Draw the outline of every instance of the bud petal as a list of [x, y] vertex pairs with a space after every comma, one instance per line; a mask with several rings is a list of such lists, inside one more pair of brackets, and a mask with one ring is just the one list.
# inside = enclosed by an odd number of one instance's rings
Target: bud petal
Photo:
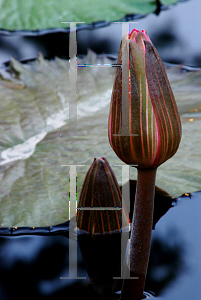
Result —
[[146, 73], [149, 91], [157, 125], [158, 137], [158, 147], [156, 157], [154, 163], [155, 165], [159, 164], [160, 165], [175, 154], [179, 146], [181, 138], [181, 122], [178, 110], [174, 96], [162, 61], [157, 51], [153, 45], [149, 42], [145, 40], [146, 52]]

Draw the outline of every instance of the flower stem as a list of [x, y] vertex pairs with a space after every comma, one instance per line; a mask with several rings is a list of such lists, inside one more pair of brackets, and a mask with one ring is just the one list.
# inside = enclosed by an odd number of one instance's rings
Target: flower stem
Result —
[[[135, 277], [138, 279], [124, 279], [122, 291], [121, 300], [139, 300], [143, 298], [143, 294], [147, 270], [149, 258], [150, 251], [152, 230], [153, 214], [154, 205], [155, 183], [156, 174], [157, 168], [152, 169], [138, 169], [137, 189], [136, 191], [134, 209], [132, 224], [130, 244], [130, 270], [129, 274], [131, 277]], [[129, 269], [127, 271], [127, 277]]]

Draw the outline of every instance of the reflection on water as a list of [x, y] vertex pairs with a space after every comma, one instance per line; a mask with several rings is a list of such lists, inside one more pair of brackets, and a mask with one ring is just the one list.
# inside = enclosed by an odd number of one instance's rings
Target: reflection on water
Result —
[[114, 232], [116, 233], [108, 234], [110, 233], [104, 234], [93, 235], [89, 234], [82, 234], [78, 235], [79, 246], [81, 250], [82, 256], [84, 260], [88, 274], [93, 285], [97, 291], [102, 297], [103, 300], [109, 300], [115, 298], [115, 292], [121, 290], [121, 282], [116, 283], [116, 280], [113, 279], [113, 277], [120, 277], [121, 265], [121, 232]]
[[[29, 294], [34, 299], [45, 299], [48, 295], [48, 299], [63, 299], [59, 297], [67, 297], [68, 294], [73, 292], [77, 296], [81, 296], [81, 292], [79, 295], [79, 288], [84, 284], [82, 291], [83, 292], [87, 291], [88, 280], [83, 281], [69, 280], [60, 280], [60, 276], [68, 276], [69, 256], [69, 239], [61, 236], [56, 236], [52, 237], [46, 236], [31, 236], [26, 237], [1, 238], [1, 246], [0, 255], [1, 259], [0, 276], [0, 300], [8, 299], [13, 300], [18, 298], [23, 299], [27, 299]], [[78, 276], [87, 277], [86, 273], [79, 249], [78, 250]]]
[[145, 289], [149, 290], [154, 292], [156, 296], [160, 295], [165, 288], [172, 282], [177, 279], [181, 272], [185, 270], [185, 263], [183, 259], [183, 255], [184, 249], [185, 244], [183, 242], [183, 238], [180, 234], [180, 232], [175, 231], [174, 228], [169, 227], [168, 230], [169, 230], [165, 236], [161, 235], [156, 235], [152, 240], [152, 250], [150, 256], [149, 265], [146, 282]]
[[[171, 275], [166, 283], [167, 285], [160, 288], [159, 281], [156, 289], [156, 293], [158, 288], [158, 295], [157, 300], [182, 299], [182, 300], [197, 299], [201, 292], [200, 284], [201, 280], [201, 265], [200, 252], [201, 230], [200, 232], [201, 224], [200, 218], [201, 208], [201, 192], [197, 192], [192, 194], [190, 199], [186, 197], [179, 198], [178, 204], [174, 208], [169, 210], [159, 221], [156, 226], [156, 230], [153, 233], [153, 242], [155, 237], [166, 240], [171, 247], [169, 248], [168, 255], [170, 254], [174, 258], [171, 263], [172, 267]], [[166, 269], [170, 268], [166, 265]], [[162, 273], [161, 278], [162, 280]]]
[[[73, 293], [76, 299], [87, 296], [88, 299], [101, 299], [91, 284], [88, 277], [79, 247], [78, 245], [78, 276], [88, 278], [85, 280], [59, 280], [63, 276], [68, 276], [69, 256], [69, 239], [63, 235], [55, 236], [37, 236], [31, 236], [1, 237], [0, 258], [0, 300], [13, 300], [19, 297], [23, 300], [27, 299], [27, 295], [33, 295], [34, 298], [41, 299], [62, 299]], [[178, 199], [178, 203], [172, 208], [158, 221], [153, 232], [151, 255], [146, 283], [146, 290], [156, 293], [157, 300], [176, 300], [180, 299], [184, 300], [195, 299], [195, 295], [199, 294], [200, 290], [201, 269], [200, 250], [200, 239], [201, 235], [200, 228], [201, 192], [193, 193], [191, 199], [187, 196]], [[94, 265], [98, 263], [100, 268], [105, 269], [106, 274], [113, 270], [107, 267], [113, 265], [115, 261], [105, 261], [104, 267], [104, 254], [101, 250], [101, 245], [107, 256], [107, 246], [100, 243], [98, 249], [99, 253], [94, 253]], [[115, 243], [110, 243], [109, 252], [113, 260], [113, 254], [118, 253]], [[93, 261], [90, 263], [93, 268]], [[76, 258], [71, 258], [74, 262]]]

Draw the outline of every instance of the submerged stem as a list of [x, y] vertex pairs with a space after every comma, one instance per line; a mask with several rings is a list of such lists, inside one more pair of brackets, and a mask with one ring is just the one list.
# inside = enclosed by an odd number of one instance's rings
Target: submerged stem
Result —
[[136, 191], [134, 209], [132, 224], [130, 244], [130, 269], [125, 271], [128, 277], [128, 271], [131, 277], [135, 277], [138, 279], [124, 279], [122, 291], [121, 300], [139, 300], [143, 298], [143, 294], [148, 264], [150, 251], [152, 230], [153, 214], [154, 204], [155, 182], [157, 168], [152, 169], [138, 169], [137, 189]]

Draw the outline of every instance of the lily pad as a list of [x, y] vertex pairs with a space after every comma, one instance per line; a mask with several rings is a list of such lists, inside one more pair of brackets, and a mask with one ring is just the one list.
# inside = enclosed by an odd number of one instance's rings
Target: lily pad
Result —
[[[48, 0], [48, 5], [46, 0], [0, 0], [0, 28], [12, 30], [31, 30], [64, 27], [68, 27], [70, 24], [61, 24], [62, 21], [69, 21], [90, 23], [104, 20], [107, 21], [116, 21], [122, 19], [127, 14], [146, 14], [152, 12], [156, 9], [156, 1], [148, 0], [140, 1], [142, 0], [118, 0], [120, 1], [112, 0], [109, 1], [105, 0], [100, 1], [98, 0], [81, 0], [83, 1], [75, 0], [74, 1], [68, 0], [62, 0], [58, 1], [54, 0]], [[168, 5], [176, 2], [179, 0], [163, 0], [162, 3]]]
[[[78, 117], [77, 122], [78, 134], [73, 136], [69, 129], [69, 61], [58, 59], [47, 61], [40, 54], [38, 60], [24, 65], [12, 59], [10, 68], [0, 81], [0, 149], [1, 153], [0, 164], [0, 227], [23, 226], [49, 226], [64, 222], [69, 219], [69, 167], [64, 165], [86, 165], [77, 167], [77, 192], [79, 196], [84, 178], [94, 158], [102, 155], [107, 158], [120, 184], [122, 183], [121, 167], [115, 164], [123, 164], [110, 147], [108, 140], [108, 130], [107, 125], [110, 101], [115, 72], [115, 67], [78, 67], [77, 74], [77, 107]], [[200, 155], [201, 127], [201, 70], [190, 72], [184, 72], [181, 66], [166, 66], [167, 70], [179, 109], [181, 116], [183, 131], [181, 144], [176, 155], [158, 168], [156, 184], [174, 197], [201, 189], [201, 160]], [[108, 64], [113, 63], [104, 56], [100, 58], [90, 51], [85, 59], [78, 59], [78, 63]], [[136, 169], [131, 167], [131, 178], [136, 180]], [[71, 201], [71, 212], [75, 211], [76, 203]]]

